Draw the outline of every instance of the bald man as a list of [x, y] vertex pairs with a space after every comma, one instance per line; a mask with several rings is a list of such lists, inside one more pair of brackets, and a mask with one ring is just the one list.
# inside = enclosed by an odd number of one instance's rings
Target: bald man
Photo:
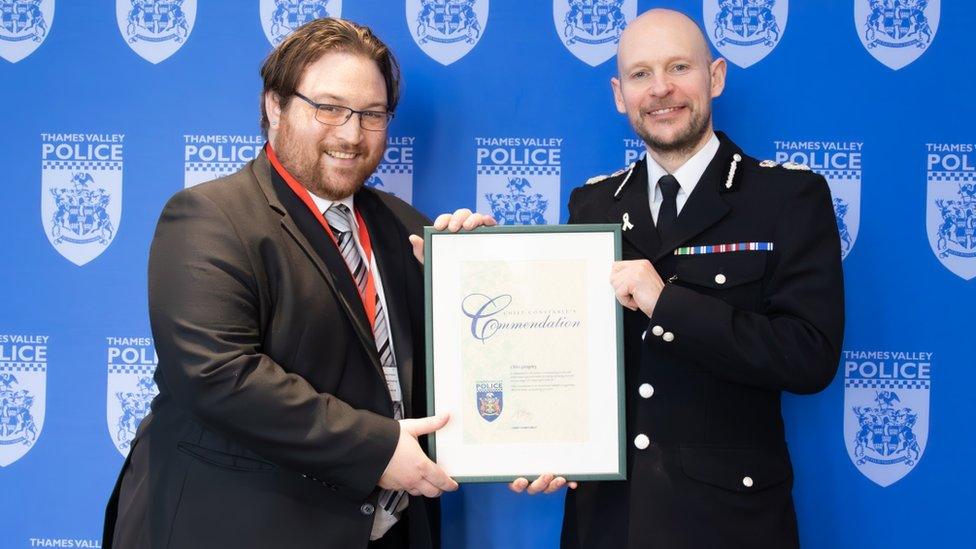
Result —
[[[780, 408], [780, 392], [815, 393], [825, 388], [836, 374], [843, 333], [843, 286], [838, 235], [827, 183], [804, 166], [755, 161], [723, 134], [713, 132], [711, 102], [724, 91], [726, 61], [712, 58], [699, 26], [683, 14], [654, 9], [632, 21], [620, 38], [617, 77], [611, 80], [616, 105], [646, 145], [646, 156], [610, 177], [595, 178], [573, 191], [569, 205], [570, 223], [621, 223], [623, 231], [623, 257], [612, 269], [611, 284], [625, 311], [626, 408], [628, 460], [627, 482], [582, 482], [566, 496], [562, 548], [785, 548], [798, 546], [798, 532], [791, 494], [792, 472]], [[513, 489], [535, 492], [557, 488], [566, 481], [546, 475], [529, 485], [524, 479], [512, 484]]]

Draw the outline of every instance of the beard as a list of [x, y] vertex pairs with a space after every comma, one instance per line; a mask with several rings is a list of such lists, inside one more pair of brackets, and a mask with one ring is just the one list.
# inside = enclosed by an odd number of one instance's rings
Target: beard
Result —
[[[365, 145], [354, 147], [336, 145], [326, 146], [324, 142], [312, 142], [295, 136], [290, 125], [283, 121], [278, 130], [274, 150], [279, 160], [286, 170], [311, 192], [323, 198], [334, 201], [353, 195], [361, 189], [367, 179], [375, 170], [379, 163], [381, 155], [377, 154], [371, 159]], [[353, 167], [343, 168], [328, 165], [328, 157], [324, 151], [327, 149], [359, 154], [362, 162]]]
[[642, 108], [638, 118], [632, 121], [632, 127], [648, 148], [654, 151], [667, 154], [680, 154], [693, 152], [709, 130], [711, 114], [709, 109], [705, 111], [693, 111], [687, 126], [672, 137], [668, 138], [652, 135], [639, 116], [645, 112]]

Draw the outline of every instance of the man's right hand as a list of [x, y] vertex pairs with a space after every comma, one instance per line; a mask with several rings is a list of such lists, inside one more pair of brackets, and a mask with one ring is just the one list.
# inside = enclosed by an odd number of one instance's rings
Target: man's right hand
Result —
[[417, 440], [419, 436], [432, 433], [443, 427], [449, 421], [449, 415], [443, 414], [424, 418], [399, 420], [400, 426], [400, 436], [394, 453], [378, 483], [381, 488], [393, 490], [403, 490], [414, 496], [439, 497], [444, 491], [455, 491], [459, 485], [443, 471], [440, 467], [430, 460], [422, 450]]
[[[457, 232], [461, 230], [469, 231], [481, 226], [493, 226], [498, 223], [492, 216], [487, 214], [473, 213], [470, 209], [463, 208], [457, 210], [452, 214], [446, 213], [439, 215], [434, 222], [433, 228], [438, 231], [444, 231]], [[424, 239], [417, 235], [409, 235], [408, 238], [413, 248], [414, 254], [419, 263], [423, 264], [424, 260]]]

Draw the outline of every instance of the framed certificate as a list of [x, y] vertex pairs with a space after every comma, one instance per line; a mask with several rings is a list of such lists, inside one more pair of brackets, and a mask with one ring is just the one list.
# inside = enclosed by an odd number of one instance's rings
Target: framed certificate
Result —
[[481, 228], [467, 232], [451, 233], [425, 228], [426, 321], [428, 412], [452, 414], [448, 425], [430, 437], [431, 456], [458, 482], [503, 482], [550, 472], [574, 480], [617, 480], [625, 478], [622, 313], [609, 282], [612, 264], [621, 254], [619, 225], [512, 226]]

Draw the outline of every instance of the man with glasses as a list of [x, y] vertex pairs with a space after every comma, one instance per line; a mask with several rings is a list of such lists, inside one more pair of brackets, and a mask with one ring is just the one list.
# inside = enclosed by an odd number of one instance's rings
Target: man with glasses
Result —
[[427, 501], [458, 485], [423, 453], [416, 438], [443, 427], [448, 417], [408, 419], [424, 412], [423, 276], [408, 237], [419, 233], [427, 218], [393, 196], [363, 186], [380, 162], [398, 98], [398, 65], [388, 48], [366, 28], [344, 20], [318, 19], [295, 31], [270, 54], [263, 65], [262, 126], [269, 140], [262, 154], [238, 173], [176, 194], [162, 212], [151, 248], [149, 266], [149, 310], [159, 361], [155, 377], [160, 392], [139, 429], [107, 509], [103, 547], [134, 548], [382, 548], [431, 547], [437, 545], [436, 510]]

